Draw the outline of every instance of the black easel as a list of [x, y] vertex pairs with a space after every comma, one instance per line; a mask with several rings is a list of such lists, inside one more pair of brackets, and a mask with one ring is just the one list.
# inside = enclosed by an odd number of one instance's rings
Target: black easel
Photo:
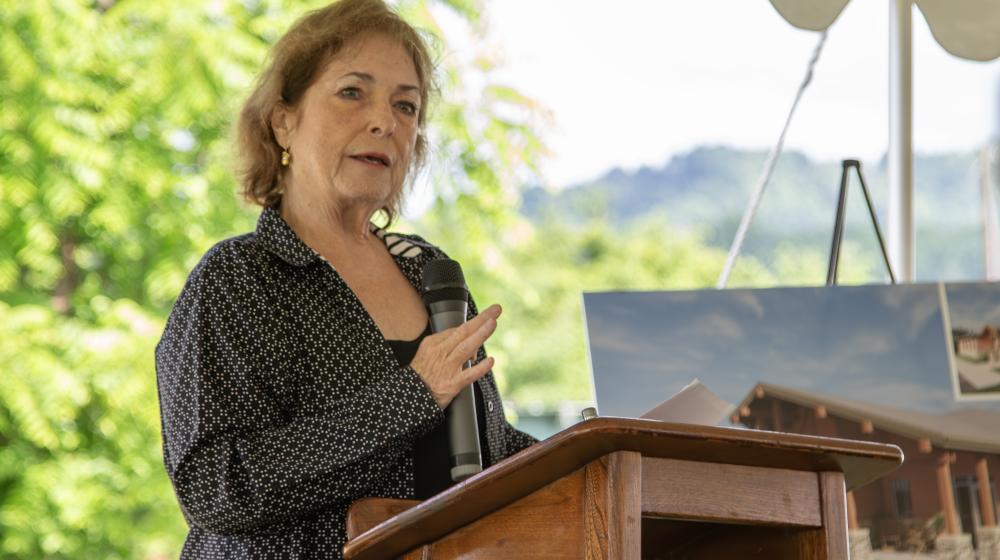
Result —
[[837, 277], [841, 243], [843, 235], [847, 193], [848, 177], [849, 169], [853, 167], [857, 173], [876, 234], [892, 284], [896, 284], [896, 281], [871, 198], [862, 173], [860, 161], [851, 159], [842, 160], [842, 170], [838, 203], [834, 227], [826, 285], [833, 286], [837, 284]]

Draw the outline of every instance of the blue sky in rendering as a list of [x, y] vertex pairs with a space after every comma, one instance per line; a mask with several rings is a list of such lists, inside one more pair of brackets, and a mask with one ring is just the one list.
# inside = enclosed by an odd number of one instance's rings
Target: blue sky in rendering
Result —
[[[894, 286], [872, 286], [647, 292], [584, 293], [584, 303], [597, 402], [603, 415], [636, 416], [654, 407], [696, 377], [730, 403], [740, 402], [758, 381], [913, 410], [939, 411], [968, 406], [954, 401], [937, 284], [910, 284]], [[993, 317], [1000, 317], [1000, 286], [971, 284], [948, 284], [948, 296], [952, 318], [979, 315], [988, 303]], [[1000, 406], [978, 403], [976, 407]]]

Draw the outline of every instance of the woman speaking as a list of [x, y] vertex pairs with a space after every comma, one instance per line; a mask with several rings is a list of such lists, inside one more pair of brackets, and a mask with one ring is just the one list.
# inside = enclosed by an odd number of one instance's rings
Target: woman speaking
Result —
[[344, 0], [306, 15], [274, 45], [270, 61], [241, 112], [238, 129], [239, 150], [245, 164], [242, 180], [245, 197], [263, 207], [255, 231], [222, 241], [207, 252], [189, 276], [155, 352], [166, 467], [190, 530], [181, 558], [339, 558], [346, 539], [345, 514], [352, 501], [365, 496], [425, 499], [452, 484], [444, 410], [461, 389], [474, 385], [484, 467], [493, 464], [536, 441], [508, 424], [483, 345], [494, 331], [501, 309], [494, 304], [479, 314], [470, 300], [467, 323], [432, 335], [426, 309], [419, 294], [423, 265], [445, 254], [418, 236], [390, 233], [371, 224], [376, 213], [384, 213], [390, 224], [399, 211], [406, 178], [421, 165], [426, 151], [425, 124], [434, 68], [421, 36], [379, 0]]

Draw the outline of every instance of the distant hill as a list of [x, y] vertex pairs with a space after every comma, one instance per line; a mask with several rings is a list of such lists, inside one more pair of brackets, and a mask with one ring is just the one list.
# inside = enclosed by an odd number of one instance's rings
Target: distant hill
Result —
[[[574, 224], [593, 219], [606, 219], [621, 227], [641, 218], [660, 217], [676, 229], [700, 232], [708, 244], [728, 248], [765, 162], [767, 153], [719, 146], [702, 146], [670, 158], [661, 168], [645, 167], [629, 172], [616, 168], [597, 178], [553, 193], [541, 188], [528, 189], [524, 194], [522, 212], [533, 220], [558, 217]], [[978, 157], [973, 152], [915, 156], [915, 218], [917, 226], [917, 279], [977, 279], [983, 276]], [[792, 242], [828, 252], [836, 206], [841, 170], [840, 161], [815, 161], [794, 150], [781, 155], [748, 236], [745, 252], [767, 261], [778, 243]], [[869, 248], [875, 256], [878, 251], [859, 184], [852, 175], [848, 198], [848, 223], [845, 237]], [[884, 232], [887, 227], [887, 184], [885, 159], [877, 162], [863, 162], [863, 170]]]

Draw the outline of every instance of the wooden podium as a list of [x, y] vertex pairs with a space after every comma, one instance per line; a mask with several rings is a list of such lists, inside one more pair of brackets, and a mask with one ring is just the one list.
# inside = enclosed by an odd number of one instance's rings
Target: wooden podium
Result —
[[868, 483], [896, 468], [902, 461], [902, 450], [891, 445], [762, 431], [665, 423], [649, 420], [602, 417], [582, 422], [501, 462], [479, 474], [423, 502], [369, 497], [355, 502], [348, 513], [348, 538], [343, 557], [354, 560], [421, 559], [636, 559], [640, 558], [701, 559], [754, 558], [773, 560], [787, 558], [848, 559], [846, 490]]

